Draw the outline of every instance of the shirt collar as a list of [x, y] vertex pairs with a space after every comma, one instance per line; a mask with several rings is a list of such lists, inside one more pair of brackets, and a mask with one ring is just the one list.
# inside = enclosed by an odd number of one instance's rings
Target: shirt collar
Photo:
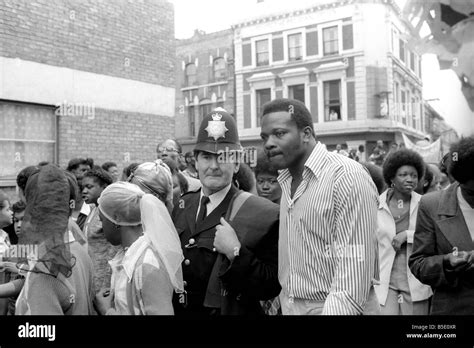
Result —
[[[229, 184], [229, 185], [219, 191], [209, 195], [210, 203], [214, 206], [218, 206], [224, 199], [231, 188], [231, 184]], [[200, 199], [201, 197], [201, 200], [204, 195], [202, 188], [201, 190], [201, 194]]]
[[77, 240], [75, 238], [73, 234], [73, 233], [69, 228], [68, 230], [64, 237], [64, 242], [67, 243], [71, 243]]
[[[310, 155], [306, 161], [304, 165], [305, 169], [303, 173], [303, 179], [307, 176], [308, 171], [311, 171], [317, 178], [319, 175], [324, 165], [324, 160], [326, 157], [327, 151], [324, 145], [319, 142], [317, 142]], [[291, 177], [291, 175], [288, 168], [280, 171], [278, 179], [280, 185]]]
[[91, 210], [91, 209], [90, 205], [85, 203], [86, 202], [83, 202], [80, 212], [80, 213], [85, 215], [88, 216], [90, 214]]
[[122, 266], [129, 281], [131, 281], [136, 264], [138, 260], [142, 255], [144, 250], [149, 244], [145, 235], [141, 235], [127, 250], [123, 249], [119, 250], [116, 255], [109, 263], [114, 269], [114, 267]]
[[466, 201], [462, 194], [460, 185], [459, 187], [458, 185], [457, 192], [457, 196], [459, 204], [460, 207], [465, 210], [471, 210], [474, 208], [471, 208], [470, 204]]

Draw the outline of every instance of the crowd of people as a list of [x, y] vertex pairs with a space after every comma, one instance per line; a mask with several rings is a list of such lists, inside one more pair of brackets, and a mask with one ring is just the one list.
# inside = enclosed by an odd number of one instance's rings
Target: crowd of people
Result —
[[[19, 200], [12, 205], [6, 193], [0, 192], [0, 315], [173, 315], [193, 317], [228, 315], [397, 315], [474, 314], [474, 136], [467, 137], [454, 144], [439, 165], [426, 163], [418, 153], [405, 148], [393, 148], [387, 153], [379, 142], [368, 162], [360, 161], [364, 148], [347, 152], [340, 146], [331, 152], [318, 140], [310, 112], [300, 101], [286, 99], [276, 99], [264, 105], [261, 117], [261, 144], [254, 169], [239, 158], [242, 151], [235, 118], [221, 108], [215, 109], [202, 119], [194, 151], [183, 154], [178, 141], [168, 139], [157, 146], [157, 159], [128, 165], [120, 175], [116, 162], [107, 162], [98, 167], [91, 158], [73, 158], [65, 169], [47, 162], [24, 168], [17, 176]], [[11, 252], [19, 246], [29, 246], [28, 255]]]

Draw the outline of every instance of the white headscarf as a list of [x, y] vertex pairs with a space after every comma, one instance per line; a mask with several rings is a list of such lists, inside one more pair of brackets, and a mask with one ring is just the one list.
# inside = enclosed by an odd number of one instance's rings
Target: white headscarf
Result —
[[176, 292], [182, 292], [184, 288], [181, 264], [184, 259], [178, 235], [165, 204], [152, 194], [145, 194], [137, 185], [125, 182], [117, 182], [108, 186], [102, 193], [98, 201], [99, 209], [104, 216], [116, 225], [125, 226], [136, 226], [141, 224], [144, 230], [144, 234], [149, 240], [165, 266], [173, 286]]

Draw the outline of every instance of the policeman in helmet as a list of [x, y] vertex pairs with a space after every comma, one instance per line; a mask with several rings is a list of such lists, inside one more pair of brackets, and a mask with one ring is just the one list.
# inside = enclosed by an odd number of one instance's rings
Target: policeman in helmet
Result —
[[279, 206], [267, 200], [239, 191], [232, 183], [233, 176], [239, 169], [239, 159], [242, 150], [235, 121], [224, 109], [218, 108], [206, 115], [201, 123], [194, 152], [196, 166], [202, 186], [199, 190], [185, 194], [175, 205], [172, 216], [182, 244], [184, 259], [182, 266], [185, 285], [185, 293], [175, 295], [174, 302], [175, 315], [204, 316], [226, 314], [264, 314], [259, 302], [277, 296], [280, 290], [277, 273]]

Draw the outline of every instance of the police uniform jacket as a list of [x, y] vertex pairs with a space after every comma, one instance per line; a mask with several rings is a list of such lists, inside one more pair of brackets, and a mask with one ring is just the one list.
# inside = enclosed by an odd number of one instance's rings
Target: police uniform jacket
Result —
[[[278, 268], [277, 264], [278, 250], [279, 206], [265, 199], [253, 196], [246, 201], [230, 224], [236, 231], [237, 235], [243, 235], [244, 239], [240, 239], [241, 247], [239, 255], [231, 262], [226, 258], [219, 267], [218, 274], [213, 271], [218, 255], [213, 246], [216, 228], [220, 221], [221, 217], [225, 217], [232, 199], [239, 191], [232, 185], [224, 200], [205, 218], [197, 230], [195, 226], [197, 211], [199, 207], [201, 194], [200, 190], [183, 195], [180, 200], [175, 206], [172, 216], [181, 241], [184, 256], [183, 267], [183, 276], [187, 298], [186, 307], [174, 298], [175, 314], [198, 315], [260, 313], [261, 309], [258, 301], [271, 298], [277, 296], [281, 290], [278, 281]], [[219, 277], [224, 290], [221, 295], [227, 299], [216, 308], [204, 303], [210, 284], [217, 279], [211, 279], [211, 273], [213, 278]], [[238, 299], [237, 306], [232, 305], [232, 309], [225, 308], [231, 301]]]

